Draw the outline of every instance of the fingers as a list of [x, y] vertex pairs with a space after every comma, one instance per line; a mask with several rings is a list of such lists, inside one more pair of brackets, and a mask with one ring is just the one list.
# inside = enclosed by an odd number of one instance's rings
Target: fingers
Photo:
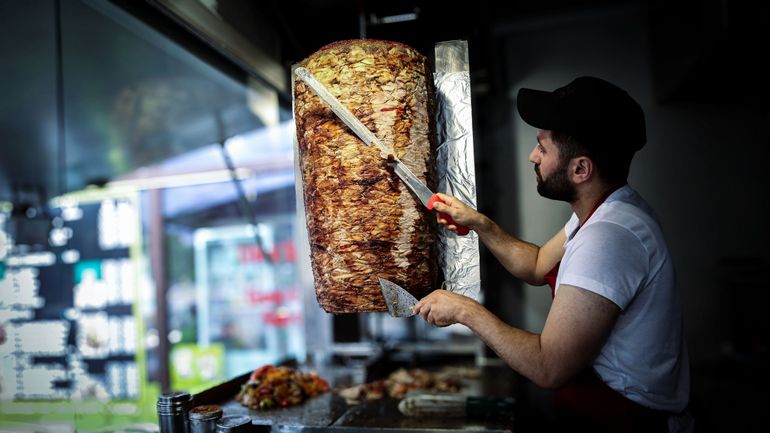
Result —
[[429, 295], [419, 301], [413, 308], [412, 306], [412, 311], [416, 314], [422, 316], [424, 320], [428, 321], [428, 315], [431, 309], [428, 300]]
[[447, 229], [451, 231], [456, 232], [457, 228], [454, 224], [450, 225], [447, 219], [441, 218], [440, 214], [436, 213], [437, 222], [442, 225]]
[[433, 209], [439, 211], [444, 212], [448, 209], [457, 207], [457, 200], [453, 197], [446, 194], [440, 193], [436, 193], [436, 195], [440, 201], [435, 201], [433, 204]]
[[444, 212], [445, 212], [450, 209], [452, 209], [452, 203], [448, 202], [438, 202], [438, 201], [433, 204], [433, 209], [437, 211]]
[[436, 326], [435, 325], [435, 320], [433, 316], [429, 311], [428, 313], [424, 315], [424, 320], [432, 325]]
[[448, 204], [450, 204], [454, 201], [454, 197], [451, 196], [440, 192], [437, 192], [436, 195], [444, 202]]
[[426, 305], [421, 308], [418, 314], [428, 323], [435, 325], [433, 317], [430, 306]]
[[461, 212], [468, 206], [460, 200], [452, 196], [447, 195], [442, 193], [435, 193], [441, 201], [435, 201], [433, 204], [433, 210], [445, 213], [455, 218], [458, 212]]
[[429, 314], [427, 321], [434, 326], [439, 327], [444, 327], [448, 326], [452, 323], [450, 322], [446, 322], [440, 319], [433, 314]]
[[411, 311], [416, 314], [420, 314], [420, 313], [422, 306], [422, 301], [421, 301], [411, 308]]
[[457, 208], [453, 208], [452, 206], [437, 201], [437, 202], [433, 203], [433, 210], [437, 211], [436, 217], [441, 218], [438, 222], [442, 224], [446, 224], [446, 220], [440, 217], [442, 213], [447, 214], [453, 218], [456, 216], [452, 214], [457, 212]]
[[412, 311], [419, 315], [428, 323], [434, 326], [441, 327], [447, 326], [452, 323], [455, 321], [445, 316], [446, 316], [445, 306], [441, 304], [450, 299], [446, 298], [446, 292], [443, 290], [437, 290], [422, 299], [413, 307]]
[[414, 307], [413, 308], [413, 312], [414, 312], [418, 315], [422, 316], [422, 318], [426, 321], [428, 321], [428, 316], [430, 312], [430, 308], [428, 305], [419, 303]]
[[440, 314], [434, 311], [430, 308], [424, 308], [421, 312], [420, 316], [428, 323], [434, 326], [439, 327], [443, 327], [447, 326], [452, 322], [446, 322], [440, 318]]
[[415, 314], [419, 314], [421, 315], [424, 311], [429, 310], [429, 307], [427, 303], [427, 295], [426, 297], [418, 301], [418, 302], [413, 308], [412, 306], [412, 310]]

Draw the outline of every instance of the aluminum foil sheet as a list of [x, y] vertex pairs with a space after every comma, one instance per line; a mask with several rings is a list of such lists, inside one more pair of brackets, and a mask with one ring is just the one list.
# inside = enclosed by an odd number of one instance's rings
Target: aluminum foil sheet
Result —
[[[433, 76], [436, 92], [437, 104], [436, 109], [437, 151], [438, 191], [458, 198], [476, 209], [476, 189], [472, 123], [471, 90], [467, 41], [448, 41], [437, 44], [435, 50], [435, 72]], [[467, 236], [459, 236], [447, 230], [439, 229], [439, 261], [445, 277], [444, 289], [465, 295], [481, 302], [479, 241], [476, 233], [472, 230]]]

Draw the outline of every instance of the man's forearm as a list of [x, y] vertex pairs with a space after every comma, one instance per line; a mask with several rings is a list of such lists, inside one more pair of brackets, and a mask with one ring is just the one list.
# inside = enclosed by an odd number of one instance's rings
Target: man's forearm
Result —
[[515, 371], [531, 380], [539, 386], [550, 389], [555, 388], [553, 369], [550, 365], [541, 346], [540, 334], [535, 334], [506, 324], [480, 305], [479, 307], [471, 311], [465, 311], [459, 321], [467, 326], [489, 347]]
[[479, 238], [505, 268], [514, 276], [531, 284], [542, 284], [541, 278], [536, 275], [538, 254], [541, 249], [537, 245], [523, 241], [508, 233], [488, 217], [484, 216], [481, 223], [474, 228]]

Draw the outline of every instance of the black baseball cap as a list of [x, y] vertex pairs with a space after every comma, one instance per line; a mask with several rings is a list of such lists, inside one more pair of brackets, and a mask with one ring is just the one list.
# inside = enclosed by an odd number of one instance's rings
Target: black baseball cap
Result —
[[645, 118], [642, 108], [627, 92], [613, 84], [599, 78], [584, 76], [576, 79], [570, 83], [551, 92], [525, 88], [519, 90], [517, 98], [517, 107], [521, 117], [528, 124], [536, 128], [570, 134], [589, 150], [604, 151], [626, 151], [635, 152], [642, 148], [646, 142]]

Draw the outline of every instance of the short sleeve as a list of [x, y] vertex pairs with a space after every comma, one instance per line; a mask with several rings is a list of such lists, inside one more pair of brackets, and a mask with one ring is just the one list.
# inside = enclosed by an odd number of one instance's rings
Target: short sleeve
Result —
[[641, 241], [628, 229], [614, 223], [601, 221], [583, 227], [568, 244], [560, 269], [560, 283], [575, 286], [598, 294], [608, 299], [623, 309], [627, 307], [643, 284], [649, 271], [649, 260], [647, 251]]
[[571, 217], [567, 222], [564, 227], [565, 234], [568, 240], [570, 236], [579, 225], [579, 220], [576, 214], [574, 212]]

